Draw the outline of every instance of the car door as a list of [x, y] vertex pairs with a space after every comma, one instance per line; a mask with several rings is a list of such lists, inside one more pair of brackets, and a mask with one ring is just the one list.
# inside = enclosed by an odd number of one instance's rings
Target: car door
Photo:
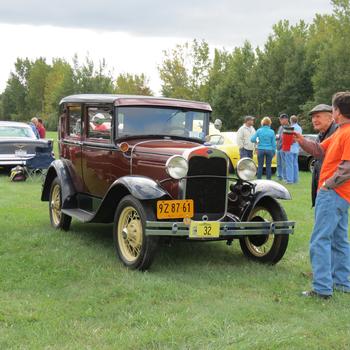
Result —
[[61, 132], [59, 139], [59, 143], [60, 157], [66, 160], [69, 168], [69, 172], [71, 176], [76, 189], [79, 192], [84, 191], [82, 165], [82, 139], [83, 135], [82, 132], [83, 128], [82, 111], [81, 104], [68, 104], [64, 107], [64, 111], [60, 118], [60, 122], [64, 126], [60, 128]]
[[112, 120], [113, 110], [113, 105], [96, 105], [85, 105], [86, 137], [83, 143], [83, 158], [82, 162], [84, 181], [88, 194], [102, 198], [106, 193], [111, 184], [118, 178], [117, 148], [113, 141], [113, 124]]

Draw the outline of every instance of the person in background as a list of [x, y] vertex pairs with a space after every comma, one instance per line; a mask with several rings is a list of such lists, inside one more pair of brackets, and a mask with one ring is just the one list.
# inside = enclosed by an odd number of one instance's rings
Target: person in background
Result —
[[41, 118], [37, 118], [38, 122], [37, 126], [35, 127], [37, 127], [40, 138], [44, 139], [46, 136], [46, 130], [43, 124], [43, 122]]
[[219, 119], [215, 119], [214, 123], [214, 127], [219, 131], [221, 130], [222, 126], [222, 121]]
[[237, 136], [237, 143], [239, 148], [240, 156], [241, 159], [245, 157], [253, 158], [254, 145], [251, 141], [251, 137], [255, 134], [256, 130], [254, 128], [254, 120], [255, 118], [251, 116], [246, 116], [244, 119], [244, 124], [238, 129]]
[[286, 174], [285, 157], [285, 153], [282, 149], [282, 135], [284, 126], [288, 126], [289, 124], [289, 118], [287, 114], [283, 113], [279, 115], [279, 118], [280, 126], [277, 132], [276, 138], [277, 140], [277, 175], [279, 180], [283, 180], [286, 181]]
[[40, 137], [38, 130], [36, 125], [38, 124], [38, 119], [34, 117], [35, 118], [32, 118], [29, 124], [29, 125], [33, 131], [37, 139], [41, 138]]
[[336, 93], [332, 99], [332, 114], [335, 121], [338, 125], [338, 129], [329, 137], [321, 143], [305, 139], [301, 134], [295, 133], [294, 138], [306, 152], [310, 153], [316, 158], [324, 158], [319, 178], [318, 191], [315, 206], [315, 221], [310, 243], [310, 256], [313, 274], [312, 290], [301, 292], [304, 297], [316, 297], [326, 299], [330, 298], [335, 290], [346, 293], [350, 293], [350, 248], [348, 236], [348, 211], [350, 203], [350, 91]]
[[256, 143], [259, 138], [258, 149], [258, 171], [257, 176], [260, 180], [262, 177], [264, 162], [266, 162], [266, 178], [271, 180], [271, 162], [276, 150], [276, 140], [274, 131], [271, 128], [271, 119], [268, 117], [264, 117], [261, 122], [262, 127], [257, 130], [255, 134], [251, 138], [251, 142]]
[[[311, 117], [313, 126], [315, 130], [319, 132], [319, 133], [316, 141], [320, 143], [333, 134], [338, 127], [333, 118], [332, 113], [332, 107], [326, 104], [319, 104], [312, 109], [309, 113]], [[322, 164], [323, 159], [315, 159], [314, 166], [312, 174], [311, 191], [312, 207], [314, 207], [317, 193], [318, 182]]]
[[[299, 148], [300, 148], [298, 143], [294, 141], [289, 152], [285, 152], [286, 177], [285, 182], [288, 184], [294, 184], [298, 182], [299, 178], [299, 167], [298, 162]], [[294, 132], [301, 134], [302, 134], [302, 129], [298, 123], [298, 117], [294, 115], [293, 114], [290, 118], [290, 125], [294, 128]]]
[[97, 113], [92, 119], [93, 126], [93, 130], [96, 131], [107, 131], [108, 129], [106, 125], [104, 123], [105, 118], [103, 114], [101, 113]]

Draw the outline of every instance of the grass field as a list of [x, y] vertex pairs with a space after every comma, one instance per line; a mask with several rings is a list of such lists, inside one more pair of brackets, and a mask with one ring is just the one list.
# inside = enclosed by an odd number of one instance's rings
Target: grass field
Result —
[[224, 243], [177, 243], [171, 246], [162, 245], [150, 271], [143, 273], [126, 270], [116, 258], [112, 245], [112, 225], [82, 224], [73, 220], [70, 232], [55, 232], [49, 225], [48, 204], [40, 201], [41, 181], [28, 181], [24, 183], [11, 183], [5, 175], [0, 176], [0, 349], [307, 349], [350, 349], [350, 296], [338, 293], [329, 301], [302, 299], [299, 292], [310, 288], [310, 280], [302, 274], [310, 271], [308, 255], [308, 242], [313, 220], [313, 212], [310, 207], [309, 192], [310, 173], [301, 173], [300, 184], [288, 186], [294, 200], [283, 203], [290, 219], [297, 221], [296, 232], [291, 238], [286, 254], [277, 266], [267, 266], [254, 263], [244, 258], [236, 241], [231, 248]]

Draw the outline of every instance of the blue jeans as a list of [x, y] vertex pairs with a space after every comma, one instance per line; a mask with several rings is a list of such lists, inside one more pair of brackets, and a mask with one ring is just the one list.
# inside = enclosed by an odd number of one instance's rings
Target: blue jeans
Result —
[[263, 169], [264, 165], [264, 161], [266, 160], [266, 177], [267, 179], [271, 179], [271, 165], [272, 159], [274, 155], [274, 151], [270, 150], [258, 150], [258, 156], [257, 154], [258, 160], [258, 165], [257, 178], [260, 179], [262, 178]]
[[285, 158], [285, 152], [281, 150], [278, 150], [277, 153], [277, 175], [279, 179], [286, 179], [286, 175]]
[[328, 190], [320, 189], [316, 197], [315, 214], [315, 222], [310, 242], [310, 256], [313, 272], [313, 290], [320, 294], [331, 295], [333, 291], [333, 287], [341, 290], [350, 292], [350, 247], [348, 239], [348, 213], [349, 203], [341, 197], [333, 190]]
[[299, 179], [299, 174], [298, 157], [298, 153], [287, 152], [283, 152], [285, 153], [285, 159], [286, 177], [284, 180], [289, 183], [297, 183]]
[[253, 158], [253, 152], [252, 150], [248, 150], [244, 148], [240, 148], [239, 151], [240, 155], [240, 159], [247, 157], [249, 158]]

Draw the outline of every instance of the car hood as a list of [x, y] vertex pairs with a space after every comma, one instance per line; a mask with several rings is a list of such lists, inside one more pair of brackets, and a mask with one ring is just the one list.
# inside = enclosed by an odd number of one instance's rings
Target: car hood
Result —
[[184, 155], [188, 153], [188, 151], [198, 147], [203, 147], [203, 145], [199, 143], [191, 141], [177, 140], [170, 139], [163, 140], [165, 139], [153, 140], [146, 140], [140, 141], [128, 142], [130, 146], [133, 153], [141, 155], [141, 154], [148, 155], [146, 154], [163, 156], [167, 158], [173, 155]]

